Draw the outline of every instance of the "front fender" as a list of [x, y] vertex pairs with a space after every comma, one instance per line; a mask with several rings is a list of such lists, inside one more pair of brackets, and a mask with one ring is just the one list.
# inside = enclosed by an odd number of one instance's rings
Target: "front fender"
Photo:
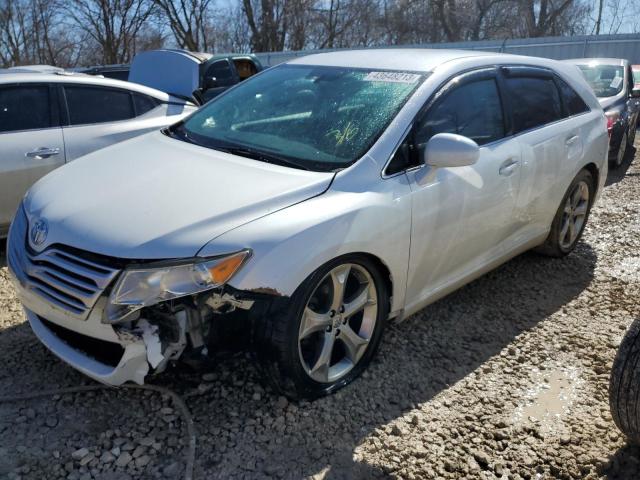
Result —
[[[230, 280], [229, 285], [239, 290], [286, 296], [291, 296], [300, 284], [321, 265], [343, 254], [359, 252], [372, 255], [378, 258], [389, 270], [392, 284], [392, 315], [402, 308], [404, 301], [409, 253], [411, 217], [410, 196], [406, 194], [410, 188], [403, 176], [391, 182], [380, 182], [378, 191], [347, 192], [330, 190], [324, 194], [273, 213], [232, 230], [211, 241], [198, 254], [202, 256], [211, 256], [247, 248], [252, 249], [253, 256], [240, 271]], [[390, 186], [395, 191], [386, 191]]]

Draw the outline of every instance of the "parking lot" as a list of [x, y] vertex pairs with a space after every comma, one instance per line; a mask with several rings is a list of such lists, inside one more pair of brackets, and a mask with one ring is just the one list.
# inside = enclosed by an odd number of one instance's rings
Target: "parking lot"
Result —
[[[181, 395], [190, 410], [195, 424], [197, 442], [195, 478], [636, 478], [640, 469], [640, 450], [627, 446], [610, 417], [607, 394], [609, 373], [616, 348], [627, 327], [640, 313], [640, 161], [628, 159], [621, 169], [611, 172], [605, 190], [576, 251], [562, 261], [526, 253], [407, 320], [388, 329], [377, 358], [361, 379], [334, 395], [311, 403], [292, 404], [262, 388], [248, 355], [241, 353], [221, 359], [207, 374], [182, 368], [159, 376], [152, 381]], [[105, 390], [0, 404], [0, 478], [181, 478], [188, 452], [184, 418], [169, 396], [136, 390]], [[92, 383], [54, 357], [32, 335], [9, 283], [5, 258], [0, 263], [0, 346], [2, 397]]]

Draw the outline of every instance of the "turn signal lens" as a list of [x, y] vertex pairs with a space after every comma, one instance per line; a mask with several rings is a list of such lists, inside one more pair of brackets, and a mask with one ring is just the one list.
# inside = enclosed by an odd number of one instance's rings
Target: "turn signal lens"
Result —
[[213, 265], [208, 268], [212, 283], [217, 285], [225, 283], [235, 273], [245, 260], [249, 254], [247, 251], [243, 251], [226, 258], [220, 262]]

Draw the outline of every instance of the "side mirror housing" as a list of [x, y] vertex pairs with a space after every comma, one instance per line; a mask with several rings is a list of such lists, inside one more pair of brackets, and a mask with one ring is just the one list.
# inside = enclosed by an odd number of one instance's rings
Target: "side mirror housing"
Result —
[[631, 97], [634, 98], [640, 98], [640, 88], [633, 88], [631, 91]]
[[441, 133], [433, 136], [424, 147], [422, 151], [422, 159], [423, 163], [437, 168], [450, 167], [459, 167], [472, 165], [476, 163], [479, 157], [479, 147], [476, 142], [466, 137], [460, 135], [448, 133]]

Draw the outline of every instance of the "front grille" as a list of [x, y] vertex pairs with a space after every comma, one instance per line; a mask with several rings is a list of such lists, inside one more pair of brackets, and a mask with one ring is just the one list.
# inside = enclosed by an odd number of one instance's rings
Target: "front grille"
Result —
[[26, 242], [27, 220], [22, 209], [16, 216], [11, 228], [8, 250], [8, 262], [11, 269], [24, 286], [75, 317], [85, 319], [105, 289], [117, 275], [120, 270], [82, 257], [62, 246], [51, 247], [40, 253], [29, 252]]
[[87, 356], [92, 358], [104, 364], [114, 367], [118, 365], [124, 353], [124, 348], [119, 344], [86, 336], [60, 326], [41, 317], [37, 318], [57, 337], [71, 347]]

